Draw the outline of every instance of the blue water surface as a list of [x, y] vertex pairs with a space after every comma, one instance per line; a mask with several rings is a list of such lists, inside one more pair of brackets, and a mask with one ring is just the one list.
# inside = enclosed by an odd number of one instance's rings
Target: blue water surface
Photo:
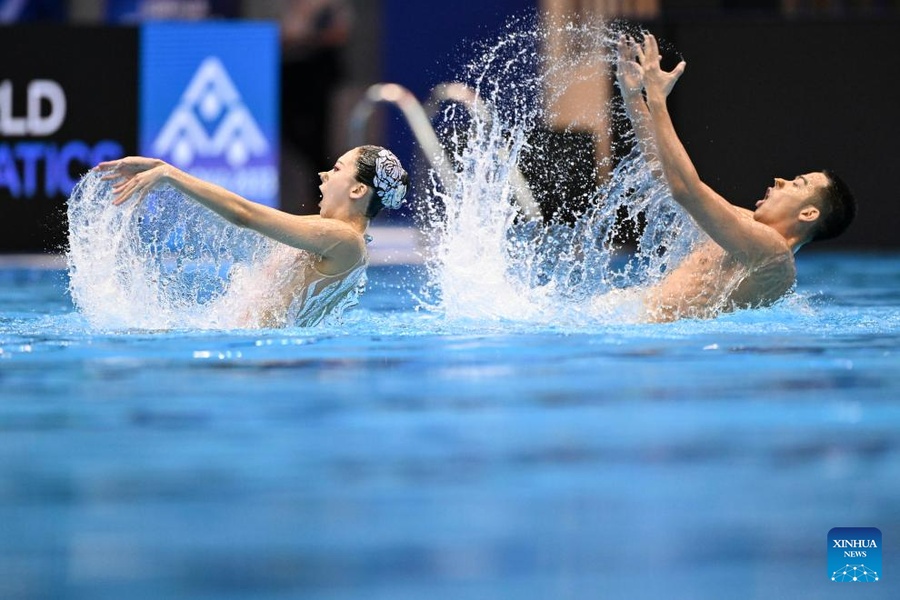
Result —
[[[900, 256], [893, 254], [804, 253], [799, 259], [799, 293], [776, 307], [674, 324], [554, 326], [509, 322], [450, 321], [415, 300], [425, 278], [420, 266], [372, 267], [367, 295], [340, 327], [251, 331], [93, 331], [73, 309], [62, 270], [0, 269], [0, 599], [252, 599], [683, 598], [897, 598], [900, 590], [900, 290]], [[827, 534], [832, 527], [878, 527], [884, 538], [883, 574], [878, 583], [832, 583], [827, 568]]]

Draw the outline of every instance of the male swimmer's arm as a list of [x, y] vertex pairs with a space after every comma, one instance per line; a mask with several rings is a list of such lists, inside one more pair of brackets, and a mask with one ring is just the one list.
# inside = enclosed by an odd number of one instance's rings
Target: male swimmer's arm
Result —
[[364, 247], [364, 241], [346, 224], [340, 221], [294, 215], [251, 201], [222, 187], [191, 175], [163, 161], [138, 157], [129, 157], [115, 161], [98, 164], [98, 170], [111, 171], [106, 179], [122, 179], [112, 188], [115, 195], [114, 204], [120, 204], [132, 198], [139, 202], [157, 185], [168, 183], [194, 200], [237, 226], [251, 229], [282, 243], [314, 253], [331, 263], [337, 272], [350, 267], [358, 261]]
[[658, 46], [654, 37], [648, 34], [645, 38], [643, 49], [639, 50], [651, 129], [654, 137], [658, 158], [674, 199], [683, 206], [697, 223], [714, 241], [740, 261], [749, 265], [783, 250], [777, 237], [751, 219], [743, 218], [735, 207], [701, 180], [686, 150], [677, 135], [666, 105], [666, 98], [686, 67], [683, 61], [670, 72], [661, 71]]

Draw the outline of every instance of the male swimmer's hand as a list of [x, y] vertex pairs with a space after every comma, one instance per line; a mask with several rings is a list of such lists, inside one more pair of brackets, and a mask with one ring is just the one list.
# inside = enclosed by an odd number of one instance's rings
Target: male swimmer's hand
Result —
[[622, 94], [627, 97], [633, 97], [641, 92], [643, 85], [641, 65], [637, 62], [638, 54], [638, 46], [633, 39], [622, 34], [619, 38], [617, 44], [617, 54], [616, 79]]
[[636, 49], [643, 76], [644, 88], [648, 96], [648, 101], [652, 97], [659, 100], [665, 100], [686, 68], [686, 62], [682, 60], [672, 71], [666, 72], [660, 67], [661, 57], [656, 39], [652, 34], [647, 34], [644, 39], [643, 46]]
[[121, 159], [99, 163], [94, 169], [106, 173], [100, 179], [106, 181], [119, 181], [111, 188], [115, 196], [113, 205], [120, 205], [134, 196], [139, 203], [150, 191], [167, 173], [167, 165], [163, 160], [141, 157], [127, 157]]

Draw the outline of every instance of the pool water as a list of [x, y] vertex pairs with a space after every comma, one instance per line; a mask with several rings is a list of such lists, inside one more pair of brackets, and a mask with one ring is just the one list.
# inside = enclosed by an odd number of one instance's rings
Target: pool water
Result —
[[[900, 513], [900, 254], [807, 253], [798, 257], [800, 280], [796, 296], [773, 308], [670, 324], [553, 326], [494, 319], [451, 319], [420, 307], [416, 297], [426, 277], [418, 265], [372, 267], [368, 292], [340, 326], [248, 331], [99, 331], [91, 329], [68, 300], [64, 270], [6, 267], [0, 271], [0, 599], [317, 598], [327, 599], [600, 598], [897, 598]], [[832, 583], [828, 575], [826, 536], [832, 527], [879, 527], [884, 537], [882, 580], [874, 584]]]

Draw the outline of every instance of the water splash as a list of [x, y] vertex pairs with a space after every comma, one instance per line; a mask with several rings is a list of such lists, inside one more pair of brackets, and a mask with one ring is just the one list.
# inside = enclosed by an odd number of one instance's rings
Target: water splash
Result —
[[[275, 242], [256, 233], [232, 225], [167, 185], [154, 191], [141, 203], [129, 202], [121, 206], [112, 205], [112, 184], [92, 170], [77, 185], [68, 201], [69, 245], [67, 256], [70, 294], [77, 308], [93, 326], [102, 329], [226, 329], [307, 324], [294, 312], [304, 287], [302, 279], [312, 261], [311, 255]], [[354, 303], [359, 291], [354, 289], [333, 313], [339, 319], [341, 310]]]
[[[637, 148], [616, 99], [598, 109], [611, 116], [603, 132], [613, 151], [587, 177], [597, 182], [588, 190], [573, 192], [563, 179], [572, 156], [561, 153], [546, 133], [555, 119], [553, 106], [574, 86], [601, 78], [610, 79], [615, 42], [623, 25], [600, 24], [545, 26], [525, 19], [511, 22], [503, 36], [479, 46], [476, 57], [463, 67], [459, 78], [475, 91], [488, 110], [474, 115], [457, 104], [447, 105], [435, 124], [451, 158], [454, 181], [438, 181], [434, 174], [419, 216], [431, 240], [427, 264], [429, 283], [423, 295], [424, 304], [451, 319], [569, 324], [643, 321], [642, 293], [689, 251], [700, 234], [671, 198]], [[68, 206], [70, 291], [77, 308], [94, 326], [106, 329], [224, 329], [265, 324], [288, 288], [297, 288], [296, 275], [311, 259], [252, 232], [233, 227], [172, 188], [157, 189], [143, 203], [112, 207], [110, 184], [90, 172], [74, 190]], [[524, 166], [546, 212], [541, 220], [524, 218], [517, 204], [516, 169]], [[545, 61], [545, 48], [561, 40], [567, 51], [561, 60]], [[356, 303], [352, 293], [346, 305]]]
[[[571, 156], [561, 154], [546, 132], [557, 119], [553, 109], [571, 88], [600, 79], [612, 82], [616, 40], [627, 24], [562, 24], [551, 26], [526, 19], [512, 22], [502, 36], [481, 46], [476, 58], [467, 64], [459, 78], [475, 91], [488, 110], [484, 114], [448, 104], [438, 118], [436, 127], [450, 154], [455, 178], [449, 182], [432, 177], [430, 198], [438, 200], [423, 208], [423, 225], [429, 233], [433, 251], [427, 260], [430, 283], [427, 301], [449, 317], [552, 323], [590, 319], [602, 321], [641, 320], [645, 317], [641, 295], [687, 253], [700, 235], [688, 217], [671, 199], [666, 188], [639, 150], [615, 93], [592, 120], [608, 124], [598, 135], [607, 139], [612, 152], [598, 162], [589, 190], [574, 190], [564, 181]], [[512, 170], [527, 163], [532, 166], [526, 176], [540, 193], [544, 219], [524, 218], [517, 204]], [[562, 44], [567, 50], [552, 61], [543, 58], [552, 44]]]

